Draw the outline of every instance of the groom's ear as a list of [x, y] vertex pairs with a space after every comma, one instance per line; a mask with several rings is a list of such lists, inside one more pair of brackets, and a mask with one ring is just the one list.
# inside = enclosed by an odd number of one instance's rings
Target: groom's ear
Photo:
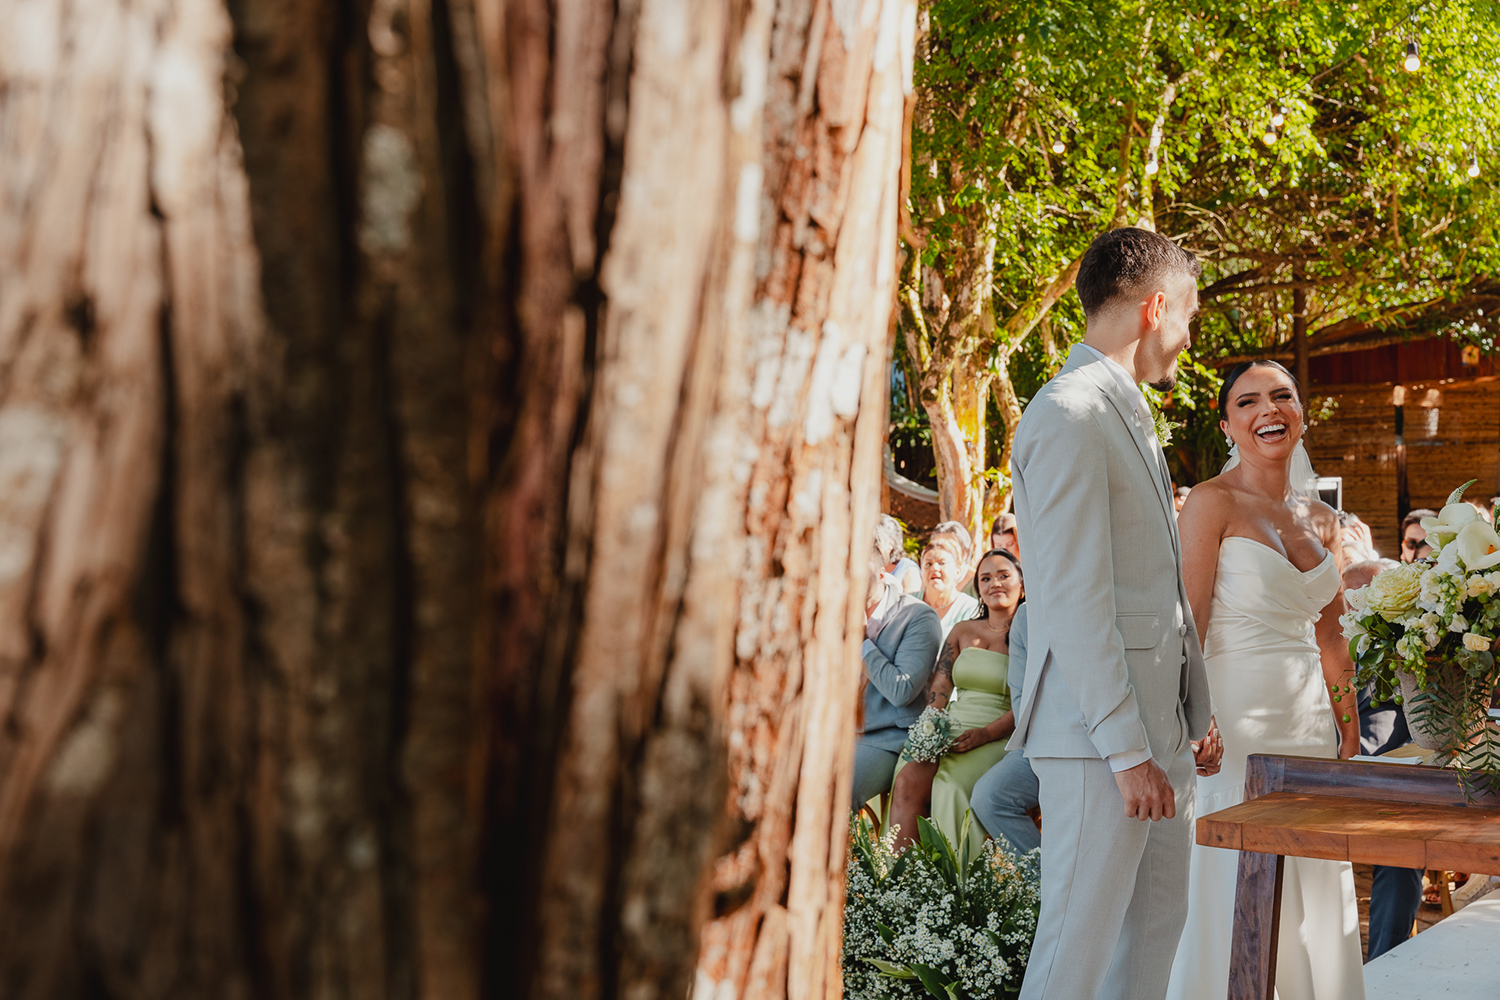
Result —
[[1144, 325], [1146, 329], [1154, 331], [1160, 328], [1163, 316], [1167, 307], [1167, 296], [1165, 290], [1158, 290], [1149, 294], [1142, 305]]

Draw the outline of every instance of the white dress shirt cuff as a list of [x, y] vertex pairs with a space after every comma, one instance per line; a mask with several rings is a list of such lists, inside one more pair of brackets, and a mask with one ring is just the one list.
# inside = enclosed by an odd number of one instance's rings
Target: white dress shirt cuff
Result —
[[1125, 751], [1111, 755], [1107, 759], [1112, 772], [1117, 773], [1139, 765], [1152, 759], [1152, 754], [1149, 748]]

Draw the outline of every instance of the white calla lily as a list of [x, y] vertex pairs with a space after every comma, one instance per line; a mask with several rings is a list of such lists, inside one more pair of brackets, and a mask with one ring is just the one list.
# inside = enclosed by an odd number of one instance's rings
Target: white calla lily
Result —
[[1427, 541], [1435, 549], [1441, 548], [1458, 535], [1466, 525], [1480, 520], [1476, 509], [1467, 503], [1451, 503], [1443, 507], [1436, 518], [1430, 517], [1422, 518], [1420, 523], [1427, 532]]
[[1471, 573], [1500, 565], [1500, 536], [1490, 525], [1477, 518], [1463, 527], [1456, 537], [1454, 547], [1465, 568]]

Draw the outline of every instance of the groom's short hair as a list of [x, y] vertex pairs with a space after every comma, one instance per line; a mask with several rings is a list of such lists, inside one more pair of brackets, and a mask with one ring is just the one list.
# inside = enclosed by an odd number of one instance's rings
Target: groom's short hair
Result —
[[1188, 274], [1196, 279], [1201, 273], [1201, 265], [1193, 254], [1155, 232], [1135, 227], [1125, 227], [1108, 231], [1095, 238], [1082, 258], [1076, 280], [1076, 287], [1086, 316], [1093, 316], [1110, 301], [1121, 294], [1137, 290], [1172, 273]]

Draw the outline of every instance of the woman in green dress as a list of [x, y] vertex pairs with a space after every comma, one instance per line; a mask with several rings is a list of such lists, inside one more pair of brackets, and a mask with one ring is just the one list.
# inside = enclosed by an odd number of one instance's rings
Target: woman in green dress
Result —
[[[960, 734], [948, 753], [938, 762], [900, 761], [892, 784], [891, 821], [900, 827], [897, 848], [917, 838], [917, 816], [926, 814], [958, 849], [972, 786], [1006, 754], [1004, 741], [1015, 730], [1007, 683], [1010, 623], [1024, 596], [1020, 563], [1008, 550], [992, 550], [982, 557], [976, 571], [975, 586], [981, 601], [976, 618], [956, 624], [946, 637], [929, 690], [929, 703], [946, 709]], [[972, 822], [965, 854], [972, 856], [988, 834], [977, 821]]]

